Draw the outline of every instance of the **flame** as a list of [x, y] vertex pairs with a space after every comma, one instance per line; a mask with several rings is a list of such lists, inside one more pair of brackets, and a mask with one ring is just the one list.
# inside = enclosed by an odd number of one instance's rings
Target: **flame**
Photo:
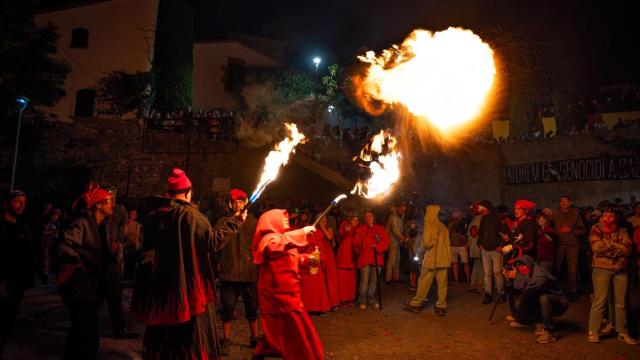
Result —
[[380, 133], [374, 136], [369, 144], [365, 145], [359, 156], [355, 156], [353, 160], [363, 167], [368, 168], [369, 177], [365, 180], [359, 179], [350, 194], [356, 194], [371, 199], [386, 194], [393, 184], [399, 180], [400, 176], [399, 162], [401, 155], [396, 150], [396, 139], [387, 131], [381, 130]]
[[305, 140], [305, 135], [298, 131], [296, 124], [284, 123], [289, 133], [287, 137], [275, 146], [275, 150], [269, 152], [268, 156], [266, 158], [263, 172], [259, 183], [250, 198], [250, 203], [253, 203], [261, 194], [267, 185], [277, 177], [280, 167], [287, 164], [291, 153], [294, 152], [297, 145]]
[[403, 105], [414, 115], [425, 118], [442, 132], [447, 132], [477, 117], [485, 104], [492, 86], [496, 72], [492, 49], [470, 30], [451, 27], [444, 31], [434, 33], [424, 30], [415, 30], [405, 40], [401, 46], [394, 45], [391, 49], [384, 50], [378, 57], [372, 50], [357, 58], [369, 65], [364, 77], [356, 78], [356, 93], [368, 112], [380, 112], [380, 106], [373, 109], [370, 98], [389, 105], [398, 104]]

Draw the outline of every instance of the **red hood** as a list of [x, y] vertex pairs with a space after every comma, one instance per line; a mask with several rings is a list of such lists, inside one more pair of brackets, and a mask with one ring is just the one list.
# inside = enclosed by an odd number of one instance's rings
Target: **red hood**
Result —
[[254, 263], [261, 264], [263, 260], [263, 254], [264, 248], [268, 245], [269, 241], [274, 240], [284, 245], [291, 243], [297, 246], [304, 246], [308, 244], [305, 237], [305, 241], [297, 241], [292, 237], [287, 236], [285, 232], [290, 229], [284, 229], [283, 219], [288, 216], [288, 211], [281, 209], [274, 209], [266, 212], [259, 218], [254, 235], [252, 246], [252, 250], [254, 258]]

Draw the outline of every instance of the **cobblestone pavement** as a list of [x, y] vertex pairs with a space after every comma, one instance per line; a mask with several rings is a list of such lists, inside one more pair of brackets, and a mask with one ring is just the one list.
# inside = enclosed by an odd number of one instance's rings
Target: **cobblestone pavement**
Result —
[[[557, 322], [559, 336], [556, 342], [544, 345], [536, 344], [532, 328], [510, 328], [505, 318], [508, 312], [507, 305], [503, 304], [498, 307], [493, 325], [487, 321], [492, 305], [481, 305], [481, 296], [468, 292], [464, 286], [449, 286], [449, 309], [446, 316], [440, 317], [433, 314], [431, 302], [419, 315], [401, 310], [402, 303], [413, 295], [404, 285], [383, 286], [384, 304], [383, 310], [349, 308], [337, 310], [326, 317], [312, 316], [313, 320], [323, 341], [328, 359], [559, 359], [640, 359], [640, 346], [625, 345], [614, 337], [597, 344], [587, 343], [586, 338], [589, 304], [589, 296], [580, 297]], [[58, 359], [63, 350], [69, 324], [66, 310], [53, 286], [31, 289], [27, 294], [19, 320], [9, 340], [5, 355], [6, 360], [21, 359]], [[100, 359], [140, 359], [141, 339], [122, 340], [109, 337], [111, 331], [106, 308], [102, 308], [101, 315]], [[232, 337], [233, 344], [229, 359], [249, 359], [252, 353], [248, 346], [249, 334], [240, 306], [237, 320], [233, 322]], [[131, 328], [142, 334], [145, 328], [140, 324], [132, 324]], [[127, 290], [125, 298], [130, 297]]]

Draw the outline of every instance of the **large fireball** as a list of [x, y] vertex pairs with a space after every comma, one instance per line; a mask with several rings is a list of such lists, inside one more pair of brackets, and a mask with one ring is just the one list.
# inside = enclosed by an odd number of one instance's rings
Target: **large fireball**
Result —
[[378, 57], [372, 50], [357, 58], [370, 64], [364, 77], [359, 85], [361, 95], [390, 104], [404, 105], [413, 115], [425, 118], [442, 132], [446, 132], [466, 123], [479, 115], [486, 101], [493, 84], [496, 71], [492, 49], [471, 31], [458, 28], [450, 28], [444, 31], [434, 33], [424, 30], [416, 30], [410, 34], [403, 44], [384, 51]]

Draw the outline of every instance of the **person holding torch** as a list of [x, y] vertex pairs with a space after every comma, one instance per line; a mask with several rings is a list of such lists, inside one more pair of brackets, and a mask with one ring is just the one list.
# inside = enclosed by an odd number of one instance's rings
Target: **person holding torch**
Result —
[[[221, 279], [220, 294], [222, 307], [221, 316], [223, 324], [223, 338], [221, 344], [221, 351], [222, 355], [228, 355], [230, 350], [231, 323], [235, 307], [240, 296], [244, 302], [245, 316], [249, 324], [250, 333], [249, 346], [253, 349], [258, 343], [258, 330], [257, 319], [258, 315], [257, 294], [257, 270], [252, 260], [251, 247], [257, 223], [256, 219], [252, 214], [248, 214], [238, 233], [230, 233], [229, 238], [221, 247], [219, 254], [219, 275]], [[228, 206], [233, 213], [238, 213], [248, 204], [248, 195], [240, 189], [231, 189], [229, 195]], [[225, 222], [225, 217], [218, 222]]]
[[315, 266], [319, 265], [319, 261], [299, 252], [309, 244], [307, 236], [316, 232], [314, 225], [291, 231], [288, 210], [274, 209], [266, 212], [259, 218], [252, 244], [253, 260], [258, 268], [258, 289], [259, 307], [264, 335], [254, 350], [253, 359], [263, 359], [267, 356], [287, 359], [324, 359], [323, 345], [306, 310], [301, 298], [300, 275], [300, 267], [306, 267], [313, 262]]
[[183, 170], [174, 168], [167, 180], [167, 196], [151, 197], [148, 204], [152, 209], [146, 218], [143, 230], [141, 254], [136, 273], [130, 311], [138, 319], [144, 321], [146, 327], [143, 343], [143, 359], [220, 359], [221, 355], [217, 334], [215, 304], [216, 299], [215, 282], [211, 255], [217, 251], [239, 231], [246, 216], [246, 211], [239, 211], [221, 221], [213, 228], [205, 216], [192, 203], [192, 183]]

